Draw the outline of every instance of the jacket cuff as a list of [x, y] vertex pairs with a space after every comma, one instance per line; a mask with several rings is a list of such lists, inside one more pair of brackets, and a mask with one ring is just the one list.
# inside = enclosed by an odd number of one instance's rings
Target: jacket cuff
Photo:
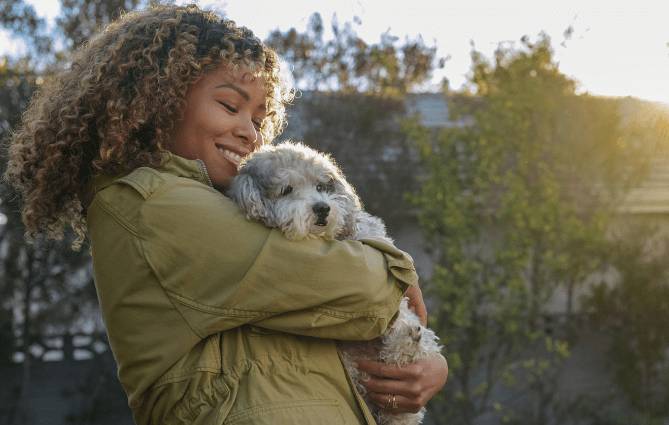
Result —
[[382, 252], [386, 260], [390, 273], [403, 284], [403, 290], [405, 290], [410, 286], [418, 286], [418, 278], [412, 257], [407, 253], [384, 241], [373, 239], [362, 239], [361, 242]]

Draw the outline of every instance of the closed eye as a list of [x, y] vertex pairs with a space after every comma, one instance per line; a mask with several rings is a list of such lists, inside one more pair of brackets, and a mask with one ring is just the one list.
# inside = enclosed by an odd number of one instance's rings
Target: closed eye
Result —
[[234, 107], [224, 102], [219, 101], [217, 102], [226, 108], [226, 109], [232, 113], [236, 113], [239, 111]]

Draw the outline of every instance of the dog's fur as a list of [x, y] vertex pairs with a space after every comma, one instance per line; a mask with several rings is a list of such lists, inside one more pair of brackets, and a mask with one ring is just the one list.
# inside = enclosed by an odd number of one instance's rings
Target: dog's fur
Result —
[[[327, 155], [316, 151], [302, 144], [286, 142], [275, 146], [267, 145], [252, 154], [240, 165], [239, 174], [233, 180], [227, 194], [239, 205], [248, 218], [260, 221], [270, 227], [279, 228], [290, 240], [296, 240], [315, 237], [329, 239], [375, 239], [392, 243], [381, 220], [365, 212], [354, 189], [346, 180], [334, 161]], [[409, 308], [405, 298], [401, 303], [399, 313], [393, 324], [379, 340], [361, 343], [346, 342], [339, 343], [345, 366], [358, 391], [365, 397], [366, 389], [360, 382], [367, 375], [356, 368], [355, 361], [362, 358], [376, 360], [399, 365], [405, 365], [440, 352], [441, 348], [433, 331], [422, 326], [418, 318]], [[416, 425], [422, 421], [426, 409], [416, 413], [392, 414], [380, 408], [364, 397], [380, 425]]]

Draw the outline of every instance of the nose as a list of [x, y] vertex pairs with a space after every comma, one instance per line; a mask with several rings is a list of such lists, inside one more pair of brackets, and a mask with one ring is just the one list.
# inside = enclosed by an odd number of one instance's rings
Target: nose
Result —
[[246, 144], [252, 146], [258, 143], [261, 137], [260, 132], [256, 130], [255, 126], [251, 119], [245, 119], [240, 113], [238, 122], [233, 131], [234, 136], [242, 140]]
[[330, 211], [330, 207], [327, 203], [323, 202], [318, 202], [312, 206], [312, 209], [315, 214], [320, 217], [326, 217]]

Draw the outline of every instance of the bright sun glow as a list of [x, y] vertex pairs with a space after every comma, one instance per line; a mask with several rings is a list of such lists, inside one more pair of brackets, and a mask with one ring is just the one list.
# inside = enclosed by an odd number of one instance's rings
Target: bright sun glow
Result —
[[[264, 37], [273, 29], [304, 29], [310, 15], [318, 10], [328, 23], [335, 12], [340, 22], [351, 21], [355, 15], [361, 18], [363, 24], [357, 27], [357, 33], [369, 42], [378, 41], [380, 34], [388, 30], [398, 36], [415, 36], [420, 34], [427, 43], [437, 45], [439, 55], [451, 57], [444, 70], [434, 76], [435, 87], [442, 77], [448, 77], [452, 87], [457, 89], [464, 83], [469, 67], [470, 42], [487, 55], [491, 54], [500, 41], [517, 41], [525, 34], [535, 37], [542, 30], [552, 37], [557, 60], [563, 72], [580, 82], [580, 91], [603, 96], [630, 96], [669, 103], [669, 0], [509, 0], [505, 1], [493, 0], [417, 0], [407, 1], [385, 0], [349, 0], [327, 1], [301, 0], [256, 0], [251, 8], [248, 2], [202, 0], [199, 5], [226, 11], [228, 16]], [[52, 20], [58, 13], [57, 2], [30, 0], [40, 14]], [[21, 50], [6, 35], [0, 32], [0, 52]], [[563, 32], [570, 25], [574, 30], [573, 37], [562, 46]], [[191, 3], [191, 0], [176, 3]]]
[[[304, 28], [311, 13], [319, 11], [328, 22], [332, 14], [336, 12], [339, 22], [351, 21], [354, 16], [360, 17], [363, 23], [356, 31], [368, 41], [378, 41], [379, 35], [387, 30], [396, 35], [422, 36], [427, 43], [435, 43], [441, 56], [450, 56], [444, 71], [435, 77], [435, 82], [446, 76], [454, 89], [463, 85], [470, 64], [470, 41], [474, 41], [475, 47], [490, 56], [500, 41], [517, 41], [525, 34], [535, 37], [540, 31], [545, 31], [552, 37], [557, 59], [563, 72], [579, 81], [581, 91], [608, 96], [632, 96], [669, 103], [669, 0], [640, 0], [630, 1], [608, 0], [509, 0], [502, 2], [495, 0], [442, 1], [424, 0], [401, 1], [369, 0], [314, 1], [310, 0], [276, 1], [257, 1], [254, 8], [249, 8], [245, 2], [201, 2], [226, 10], [229, 16], [264, 36], [272, 29]], [[574, 29], [573, 37], [562, 46], [564, 30], [571, 25]]]

